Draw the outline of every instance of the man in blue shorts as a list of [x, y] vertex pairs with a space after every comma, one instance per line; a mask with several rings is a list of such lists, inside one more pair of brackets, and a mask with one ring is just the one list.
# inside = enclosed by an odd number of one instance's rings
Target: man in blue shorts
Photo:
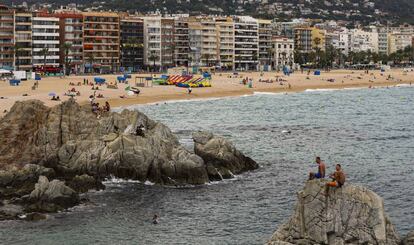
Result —
[[311, 172], [309, 175], [309, 180], [315, 179], [320, 179], [325, 178], [325, 174], [326, 166], [324, 162], [323, 162], [319, 156], [315, 158], [317, 159], [315, 160], [318, 166], [318, 172], [316, 173]]

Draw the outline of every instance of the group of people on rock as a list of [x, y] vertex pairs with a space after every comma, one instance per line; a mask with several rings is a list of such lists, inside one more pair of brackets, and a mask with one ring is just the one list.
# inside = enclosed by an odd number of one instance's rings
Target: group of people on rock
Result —
[[100, 118], [103, 113], [111, 112], [110, 111], [111, 107], [108, 101], [106, 101], [104, 106], [101, 107], [99, 103], [97, 102], [95, 102], [95, 96], [91, 95], [89, 98], [90, 103], [92, 108], [92, 111], [95, 115], [96, 113], [97, 118]]
[[[332, 179], [328, 182], [326, 184], [327, 187], [335, 187], [339, 188], [343, 186], [345, 183], [346, 177], [341, 165], [340, 164], [336, 164], [335, 168], [335, 172], [328, 176]], [[318, 166], [318, 173], [310, 172], [309, 176], [309, 180], [316, 179], [324, 179], [326, 175], [326, 164], [322, 161], [320, 157], [318, 156], [315, 161]]]

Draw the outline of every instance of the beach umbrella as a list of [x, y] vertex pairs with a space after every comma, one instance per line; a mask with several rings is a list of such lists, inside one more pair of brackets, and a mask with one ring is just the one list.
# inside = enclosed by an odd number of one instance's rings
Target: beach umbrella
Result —
[[56, 93], [55, 92], [51, 92], [47, 95], [50, 96], [56, 96]]

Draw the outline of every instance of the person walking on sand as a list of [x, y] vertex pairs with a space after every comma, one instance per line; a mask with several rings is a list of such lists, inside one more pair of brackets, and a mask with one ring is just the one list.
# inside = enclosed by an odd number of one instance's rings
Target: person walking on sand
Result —
[[317, 156], [315, 162], [317, 163], [318, 167], [318, 172], [316, 173], [310, 172], [309, 176], [309, 180], [315, 179], [320, 179], [325, 178], [326, 166], [324, 162], [323, 162], [319, 156]]
[[188, 87], [188, 94], [190, 95], [192, 92], [192, 88], [190, 87]]
[[346, 178], [345, 173], [344, 173], [340, 164], [336, 164], [336, 171], [332, 174], [330, 176], [332, 179], [333, 180], [327, 183], [326, 184], [327, 187], [341, 187], [344, 185]]

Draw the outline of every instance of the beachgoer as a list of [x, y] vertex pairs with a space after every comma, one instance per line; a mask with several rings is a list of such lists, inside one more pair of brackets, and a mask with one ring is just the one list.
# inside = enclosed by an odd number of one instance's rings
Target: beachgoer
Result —
[[58, 95], [56, 98], [56, 101], [60, 101], [60, 97]]
[[332, 174], [330, 176], [332, 179], [332, 181], [327, 183], [326, 185], [329, 187], [341, 187], [344, 185], [346, 178], [345, 173], [344, 173], [340, 164], [336, 164], [336, 171]]
[[318, 167], [318, 172], [316, 174], [312, 172], [310, 172], [309, 176], [309, 180], [316, 179], [314, 178], [318, 179], [325, 178], [326, 165], [325, 164], [321, 159], [319, 156], [317, 156], [315, 162], [317, 163]]
[[191, 94], [192, 92], [192, 88], [190, 86], [188, 89], [188, 94]]
[[109, 105], [108, 101], [105, 102], [104, 111], [109, 112], [110, 110], [110, 103]]
[[54, 95], [51, 99], [52, 101], [56, 101], [56, 97]]
[[143, 124], [141, 124], [136, 128], [135, 135], [138, 136], [144, 137], [145, 135], [144, 130], [145, 132], [145, 128]]
[[159, 215], [154, 214], [152, 221], [153, 224], [158, 224], [159, 223], [158, 216]]

